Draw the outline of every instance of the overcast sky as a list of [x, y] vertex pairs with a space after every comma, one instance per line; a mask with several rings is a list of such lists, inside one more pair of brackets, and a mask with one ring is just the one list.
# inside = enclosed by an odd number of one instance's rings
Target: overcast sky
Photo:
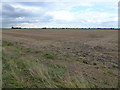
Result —
[[47, 0], [34, 0], [34, 2], [31, 0], [25, 2], [22, 0], [18, 0], [18, 2], [16, 2], [13, 0], [11, 2], [7, 0], [4, 0], [4, 2], [2, 2], [2, 27], [4, 28], [8, 28], [12, 26], [16, 26], [32, 28], [51, 27], [92, 27], [118, 27], [118, 1], [120, 0], [80, 0], [74, 1], [76, 0], [70, 0], [55, 2], [55, 0], [52, 0], [48, 2]]

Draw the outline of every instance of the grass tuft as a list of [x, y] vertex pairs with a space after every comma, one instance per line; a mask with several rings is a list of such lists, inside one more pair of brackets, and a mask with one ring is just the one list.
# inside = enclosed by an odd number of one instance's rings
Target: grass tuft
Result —
[[3, 41], [2, 45], [5, 46], [14, 46], [14, 44], [10, 42], [6, 41]]
[[84, 58], [82, 60], [83, 63], [88, 64], [88, 59]]
[[50, 53], [46, 53], [45, 55], [44, 53], [44, 58], [48, 59], [52, 59], [52, 60], [56, 59], [56, 55], [55, 57], [54, 55]]

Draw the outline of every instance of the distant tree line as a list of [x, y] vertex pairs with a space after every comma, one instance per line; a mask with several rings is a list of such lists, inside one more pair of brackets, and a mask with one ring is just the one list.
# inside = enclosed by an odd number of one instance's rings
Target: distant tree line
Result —
[[12, 25], [11, 29], [21, 29], [21, 27], [13, 27]]
[[85, 30], [92, 29], [120, 29], [120, 28], [49, 28], [45, 27], [41, 28], [27, 28], [15, 27], [12, 26], [11, 29], [87, 29]]
[[42, 27], [44, 28], [39, 28], [42, 29], [120, 29], [120, 28], [50, 28]]

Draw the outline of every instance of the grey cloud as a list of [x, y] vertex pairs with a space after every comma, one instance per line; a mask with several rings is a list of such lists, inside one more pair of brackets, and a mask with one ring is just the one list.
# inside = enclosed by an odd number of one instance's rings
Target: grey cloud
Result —
[[44, 3], [46, 2], [21, 2], [18, 4], [21, 4], [27, 6], [28, 6], [41, 7], [48, 7], [50, 4], [50, 2]]
[[[34, 13], [31, 13], [30, 11], [20, 8], [15, 8], [10, 5], [11, 4], [5, 3], [2, 5], [2, 27], [10, 27], [20, 23], [37, 23], [36, 19], [37, 20], [42, 19], [42, 21], [47, 22], [47, 18], [49, 20], [50, 17], [48, 16], [49, 17], [45, 16], [45, 19], [39, 18], [41, 17], [43, 17], [41, 16], [45, 14], [39, 12], [39, 15], [38, 12]], [[17, 20], [15, 19], [20, 17], [24, 17], [26, 19], [21, 20]]]
[[2, 9], [2, 16], [6, 18], [11, 18], [22, 17], [26, 17], [30, 15], [29, 12], [25, 11], [25, 10], [20, 8], [16, 9], [10, 5], [8, 4], [3, 4]]

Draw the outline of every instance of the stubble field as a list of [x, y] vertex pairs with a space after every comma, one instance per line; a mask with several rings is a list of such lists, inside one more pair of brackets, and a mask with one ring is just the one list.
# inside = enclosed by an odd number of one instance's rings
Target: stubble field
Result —
[[44, 88], [48, 87], [53, 88], [109, 88], [113, 87], [114, 88], [118, 87], [118, 30], [61, 30], [27, 30], [28, 29], [22, 30], [11, 30], [7, 29], [9, 30], [2, 30], [3, 48], [3, 87], [11, 87], [15, 88], [20, 87], [35, 87]]

